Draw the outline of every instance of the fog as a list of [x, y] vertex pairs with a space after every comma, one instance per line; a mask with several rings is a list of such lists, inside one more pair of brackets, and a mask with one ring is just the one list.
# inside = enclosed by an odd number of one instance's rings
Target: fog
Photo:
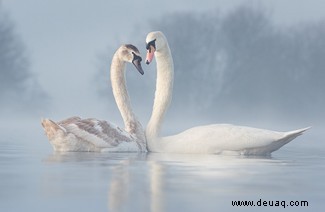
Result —
[[[259, 7], [240, 5], [224, 13], [214, 10], [206, 12], [177, 12], [167, 14], [148, 23], [149, 28], [161, 30], [167, 35], [173, 55], [175, 66], [175, 78], [173, 99], [172, 104], [167, 116], [166, 125], [172, 128], [199, 124], [220, 122], [259, 125], [270, 127], [274, 125], [320, 125], [324, 119], [325, 100], [323, 96], [325, 75], [323, 69], [325, 65], [323, 58], [325, 54], [325, 22], [321, 20], [307, 23], [299, 23], [288, 26], [277, 25], [271, 18], [270, 11], [264, 7]], [[134, 107], [141, 116], [148, 118], [154, 96], [155, 82], [155, 64], [146, 68], [146, 74], [142, 82], [134, 68], [129, 66], [128, 77], [128, 85]], [[106, 81], [102, 80], [99, 84], [99, 95], [109, 99], [113, 99], [112, 94], [107, 92], [110, 88]], [[113, 102], [106, 101], [111, 108], [115, 107]], [[99, 68], [101, 74], [104, 68]], [[102, 76], [95, 79], [104, 79]], [[108, 60], [105, 66], [109, 66]]]
[[[323, 207], [324, 185], [324, 141], [325, 23], [324, 2], [320, 0], [307, 1], [303, 0], [166, 0], [162, 1], [60, 0], [0, 0], [0, 198], [0, 204], [4, 211], [20, 211], [28, 209], [55, 211], [64, 209], [83, 210], [87, 208], [104, 210], [170, 211], [184, 208], [188, 211], [225, 209], [230, 212], [232, 200], [267, 200], [309, 201], [309, 208], [317, 209]], [[109, 121], [123, 127], [123, 123], [113, 97], [109, 80], [109, 68], [114, 51], [122, 44], [131, 43], [138, 47], [145, 58], [145, 37], [149, 31], [162, 30], [168, 39], [175, 63], [175, 75], [173, 99], [162, 128], [162, 136], [174, 134], [193, 126], [215, 123], [228, 123], [282, 131], [312, 126], [307, 132], [268, 157], [252, 157], [229, 155], [209, 155], [146, 153], [62, 153], [54, 151], [40, 124], [40, 118], [50, 118], [56, 121], [73, 116], [90, 117]], [[131, 64], [127, 65], [127, 83], [134, 111], [145, 127], [151, 114], [155, 88], [156, 70], [154, 59], [150, 66], [143, 63], [144, 75], [140, 75]], [[290, 211], [303, 211], [305, 207], [286, 207]], [[262, 208], [273, 211], [273, 206]]]
[[325, 114], [321, 112], [325, 105], [325, 101], [323, 97], [325, 75], [324, 71], [325, 63], [323, 59], [325, 52], [325, 22], [321, 21], [307, 24], [299, 24], [281, 28], [273, 23], [267, 11], [246, 6], [240, 6], [220, 16], [218, 12], [200, 13], [177, 13], [156, 21], [154, 25], [167, 34], [173, 52], [175, 63], [175, 70], [174, 111], [181, 111], [185, 114], [200, 114], [211, 120], [225, 119], [227, 121], [232, 121], [228, 117], [237, 121], [241, 119], [266, 120], [272, 118], [294, 122], [299, 121], [305, 121], [310, 123], [315, 120], [324, 120]]
[[0, 6], [0, 96], [1, 112], [4, 113], [8, 111], [20, 111], [25, 112], [34, 111], [38, 111], [45, 106], [47, 98], [46, 94], [41, 88], [30, 69], [29, 59], [24, 46], [20, 37], [16, 32], [15, 26], [7, 13], [3, 11]]
[[[112, 96], [109, 79], [109, 68], [112, 55], [121, 43], [131, 43], [136, 45], [145, 57], [145, 36], [151, 30], [161, 30], [167, 35], [173, 55], [175, 66], [175, 79], [172, 105], [167, 115], [164, 130], [170, 132], [175, 128], [184, 129], [195, 125], [222, 122], [267, 127], [277, 125], [276, 129], [281, 130], [281, 126], [292, 126], [287, 129], [321, 124], [324, 119], [324, 77], [325, 17], [320, 8], [321, 0], [308, 4], [304, 1], [215, 1], [208, 1], [204, 4], [199, 1], [175, 3], [171, 0], [160, 3], [149, 1], [134, 2], [134, 1], [113, 2], [101, 0], [91, 3], [87, 1], [55, 1], [45, 3], [39, 0], [21, 2], [13, 0], [0, 2], [0, 61], [1, 65], [0, 74], [0, 91], [1, 116], [9, 118], [30, 116], [37, 120], [41, 117], [49, 117], [58, 120], [74, 115], [104, 119], [122, 126], [121, 119]], [[155, 62], [150, 66], [143, 64], [145, 75], [141, 77], [132, 65], [127, 66], [127, 81], [134, 110], [145, 126], [151, 114], [155, 85]]]

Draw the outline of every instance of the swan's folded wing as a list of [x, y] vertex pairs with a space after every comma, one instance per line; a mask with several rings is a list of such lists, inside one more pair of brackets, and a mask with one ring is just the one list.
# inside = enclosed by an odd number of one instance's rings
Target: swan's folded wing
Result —
[[116, 126], [105, 121], [101, 121], [96, 119], [80, 119], [80, 120], [69, 123], [65, 125], [67, 131], [84, 140], [87, 142], [91, 143], [97, 147], [102, 148], [108, 148], [117, 147], [120, 143], [125, 142], [130, 142], [133, 140], [132, 136], [123, 130]]
[[65, 127], [65, 125], [71, 124], [76, 122], [80, 120], [81, 120], [81, 118], [76, 116], [74, 116], [60, 121], [58, 122], [57, 123], [57, 124], [62, 126]]

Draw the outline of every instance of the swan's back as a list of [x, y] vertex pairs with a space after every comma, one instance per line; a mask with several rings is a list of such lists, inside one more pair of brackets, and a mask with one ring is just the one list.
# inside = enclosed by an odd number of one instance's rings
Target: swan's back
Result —
[[96, 119], [82, 119], [78, 117], [73, 117], [56, 123], [49, 119], [43, 119], [41, 122], [44, 129], [45, 133], [50, 141], [55, 151], [101, 151], [107, 148], [111, 151], [138, 151], [139, 149], [134, 137], [120, 128], [112, 124], [105, 121], [101, 121]]
[[160, 139], [162, 145], [158, 148], [162, 148], [164, 152], [191, 153], [212, 153], [219, 154], [227, 151], [235, 151], [241, 154], [265, 155], [277, 150], [278, 149], [306, 131], [308, 128], [287, 132], [280, 132], [255, 128], [249, 127], [224, 124], [214, 124], [212, 125], [200, 126], [189, 129], [179, 134], [172, 136], [164, 137]]

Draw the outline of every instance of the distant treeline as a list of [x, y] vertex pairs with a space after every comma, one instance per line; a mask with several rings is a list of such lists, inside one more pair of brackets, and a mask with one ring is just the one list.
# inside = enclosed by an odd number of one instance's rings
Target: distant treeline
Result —
[[240, 6], [223, 15], [216, 11], [204, 13], [183, 13], [169, 14], [151, 23], [153, 28], [163, 31], [168, 38], [173, 55], [175, 66], [174, 102], [176, 111], [204, 114], [209, 118], [213, 119], [222, 116], [241, 115], [245, 117], [274, 114], [282, 115], [299, 120], [303, 118], [325, 120], [325, 114], [325, 22], [299, 24], [288, 27], [283, 27], [274, 25], [267, 11], [245, 6]]
[[[305, 124], [312, 124], [316, 121], [324, 122], [325, 116], [325, 21], [284, 26], [275, 25], [269, 12], [261, 7], [255, 8], [251, 6], [239, 6], [226, 13], [221, 13], [216, 10], [203, 13], [184, 12], [168, 14], [149, 23], [149, 30], [160, 30], [164, 32], [168, 39], [173, 56], [175, 68], [175, 76], [173, 100], [167, 116], [184, 121], [186, 119], [192, 120], [203, 119], [209, 122], [234, 122], [244, 120], [263, 121], [267, 123], [273, 119], [276, 123], [301, 121]], [[140, 76], [129, 66], [130, 71], [127, 73], [129, 90], [133, 106], [141, 117], [150, 115], [154, 94], [155, 74], [155, 65], [148, 66], [144, 65], [145, 76]], [[109, 69], [110, 62], [105, 55], [105, 67], [100, 68], [101, 77], [96, 76], [96, 82], [101, 88], [100, 96], [105, 94], [111, 108], [116, 108], [107, 80], [107, 75], [103, 76], [103, 69]], [[143, 35], [139, 43], [144, 43], [146, 33], [137, 28], [136, 32]], [[144, 46], [139, 46], [141, 52], [145, 55]], [[116, 50], [110, 49], [109, 56]]]
[[0, 113], [8, 111], [34, 112], [42, 110], [44, 108], [47, 97], [30, 69], [30, 65], [29, 58], [26, 52], [25, 47], [20, 37], [16, 32], [14, 23], [10, 19], [9, 15], [2, 9], [0, 4], [0, 105], [1, 103]]

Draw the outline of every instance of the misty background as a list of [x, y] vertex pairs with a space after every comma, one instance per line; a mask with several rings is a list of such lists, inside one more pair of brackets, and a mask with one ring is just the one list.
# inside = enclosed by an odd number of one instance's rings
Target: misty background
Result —
[[42, 89], [30, 67], [30, 60], [24, 44], [23, 43], [21, 38], [17, 32], [14, 24], [10, 18], [8, 13], [4, 11], [0, 4], [0, 95], [1, 113], [2, 115], [8, 112], [20, 111], [18, 113], [30, 113], [39, 112], [42, 108], [46, 106], [47, 96], [44, 90]]
[[[0, 1], [0, 93], [1, 115], [3, 120], [20, 120], [30, 116], [38, 124], [40, 117], [47, 117], [58, 120], [72, 116], [93, 117], [110, 121], [119, 125], [123, 124], [112, 95], [109, 79], [110, 61], [115, 50], [123, 43], [131, 43], [137, 46], [145, 58], [145, 38], [147, 33], [154, 30], [161, 30], [166, 34], [172, 51], [175, 67], [175, 76], [173, 100], [165, 122], [164, 128], [170, 131], [175, 127], [183, 129], [200, 124], [217, 123], [232, 123], [259, 127], [290, 126], [286, 128], [275, 127], [276, 130], [286, 130], [313, 125], [323, 125], [325, 100], [323, 92], [325, 87], [324, 61], [325, 51], [325, 16], [320, 9], [321, 1], [306, 2], [301, 1], [234, 1], [195, 1], [191, 4], [187, 1], [158, 3], [150, 1], [136, 2], [131, 1], [115, 2], [101, 0], [90, 3], [86, 1], [53, 1], [45, 3], [39, 0], [22, 1]], [[141, 77], [132, 65], [127, 65], [127, 81], [134, 111], [145, 126], [151, 114], [155, 85], [155, 62], [150, 66], [143, 64], [145, 75]]]

